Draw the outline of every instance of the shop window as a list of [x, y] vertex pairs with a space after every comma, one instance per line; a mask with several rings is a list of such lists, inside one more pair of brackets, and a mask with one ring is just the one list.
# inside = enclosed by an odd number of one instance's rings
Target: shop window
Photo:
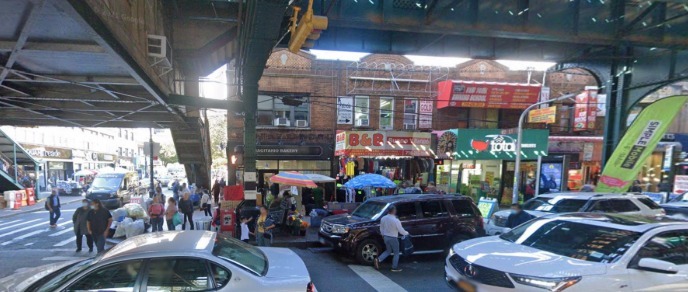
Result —
[[354, 118], [356, 127], [366, 127], [370, 126], [369, 103], [369, 96], [356, 96], [354, 103]]
[[406, 130], [415, 130], [417, 127], [418, 99], [404, 99], [404, 109], [403, 128]]
[[308, 97], [280, 97], [265, 95], [258, 95], [257, 108], [257, 126], [264, 126], [297, 127], [308, 127], [310, 123], [310, 105]]
[[380, 100], [380, 129], [385, 130], [392, 130], [394, 127], [393, 119], [394, 115], [394, 99], [390, 97], [381, 97]]

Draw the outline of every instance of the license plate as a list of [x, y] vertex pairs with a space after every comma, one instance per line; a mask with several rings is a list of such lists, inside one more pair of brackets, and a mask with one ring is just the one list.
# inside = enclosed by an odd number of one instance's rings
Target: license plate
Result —
[[471, 283], [464, 280], [459, 280], [457, 283], [457, 285], [462, 291], [467, 292], [474, 292], [476, 291], [476, 287], [472, 284]]

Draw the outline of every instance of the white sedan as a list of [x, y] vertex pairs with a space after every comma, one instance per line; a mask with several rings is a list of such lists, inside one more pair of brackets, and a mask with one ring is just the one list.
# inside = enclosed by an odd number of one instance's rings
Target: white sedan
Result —
[[293, 251], [283, 248], [257, 248], [230, 237], [207, 231], [175, 231], [145, 234], [125, 240], [101, 256], [87, 260], [39, 267], [0, 280], [0, 291], [207, 291], [315, 291], [305, 264]]
[[688, 291], [688, 223], [667, 218], [650, 218], [634, 215], [579, 213], [549, 215], [529, 221], [500, 236], [486, 237], [464, 241], [453, 246], [445, 262], [445, 279], [452, 286], [468, 292], [479, 291], [651, 291]]

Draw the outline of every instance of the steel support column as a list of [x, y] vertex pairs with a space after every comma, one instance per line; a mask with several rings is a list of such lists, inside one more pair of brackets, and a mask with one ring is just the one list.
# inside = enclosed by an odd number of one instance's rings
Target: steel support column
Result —
[[256, 191], [256, 146], [256, 114], [257, 108], [258, 86], [257, 82], [252, 84], [244, 84], [242, 97], [243, 101], [244, 115], [244, 151], [243, 155], [244, 173], [244, 189], [247, 194]]
[[[613, 60], [609, 69], [610, 77], [604, 84], [607, 97], [605, 123], [603, 136], [604, 138], [602, 164], [606, 163], [614, 151], [626, 129], [626, 122], [628, 114], [627, 109], [629, 108], [628, 103], [631, 102], [629, 98], [629, 86], [632, 81], [632, 67], [633, 63], [632, 59], [620, 59]], [[619, 56], [632, 56], [632, 49], [628, 47], [618, 47], [615, 53]]]

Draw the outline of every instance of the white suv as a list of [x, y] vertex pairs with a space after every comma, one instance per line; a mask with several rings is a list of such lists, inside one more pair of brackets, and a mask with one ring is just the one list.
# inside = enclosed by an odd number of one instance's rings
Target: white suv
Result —
[[[535, 217], [540, 217], [551, 213], [582, 212], [617, 213], [633, 215], [641, 215], [650, 217], [666, 215], [664, 209], [648, 197], [644, 195], [632, 193], [622, 194], [605, 194], [597, 193], [573, 192], [568, 193], [544, 194], [529, 200], [523, 204], [523, 210]], [[510, 230], [506, 225], [510, 210], [496, 211], [487, 223], [485, 228], [488, 235], [497, 235], [502, 234]]]
[[445, 279], [451, 286], [464, 291], [606, 291], [688, 291], [688, 221], [678, 221], [665, 217], [653, 218], [614, 214], [569, 213], [548, 215], [527, 222], [502, 235], [472, 239], [454, 245], [445, 261]]

